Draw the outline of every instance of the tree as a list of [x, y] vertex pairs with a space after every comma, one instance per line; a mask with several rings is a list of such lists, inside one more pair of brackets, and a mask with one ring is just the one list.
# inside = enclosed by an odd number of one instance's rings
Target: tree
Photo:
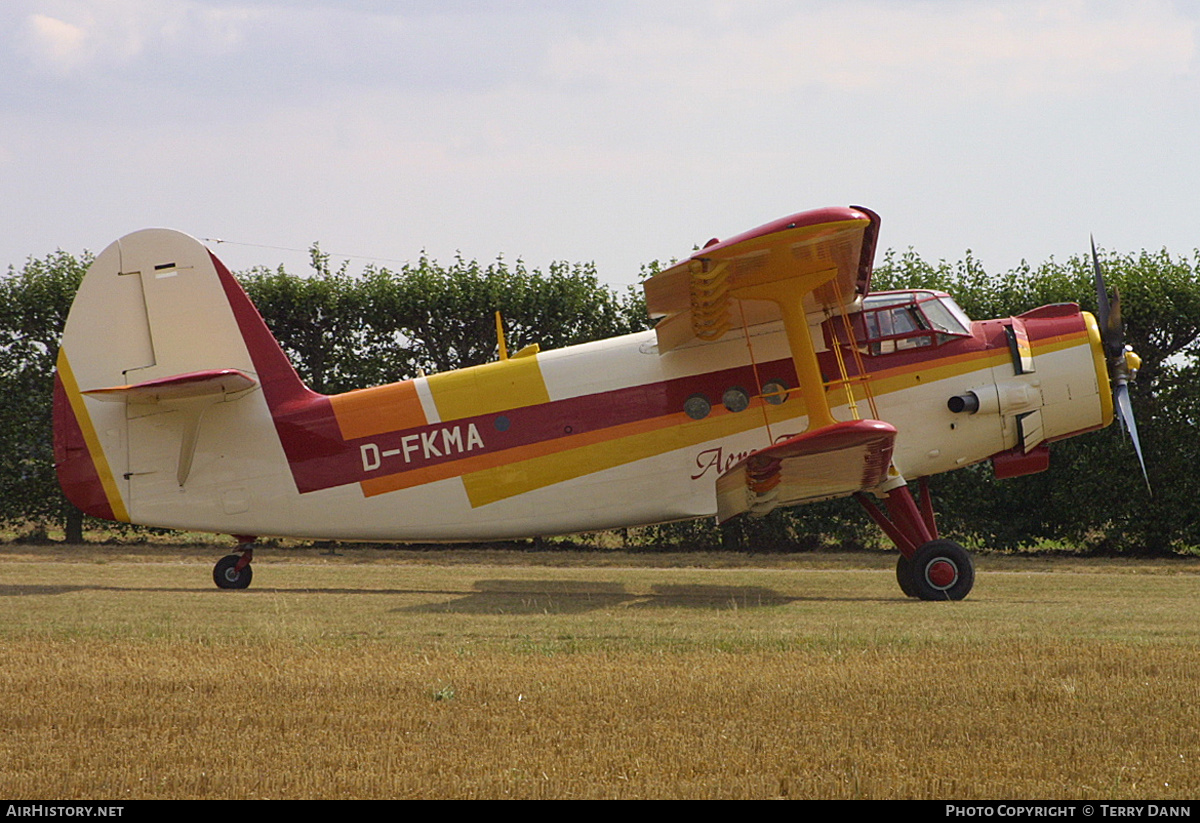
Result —
[[310, 250], [313, 273], [306, 277], [290, 274], [282, 266], [274, 270], [257, 268], [238, 276], [240, 281], [303, 380], [313, 390], [323, 393], [334, 393], [363, 387], [364, 372], [374, 378], [383, 354], [362, 318], [365, 309], [363, 282], [348, 274], [345, 263], [336, 272], [330, 268], [328, 256], [314, 243]]
[[646, 321], [631, 316], [620, 296], [599, 283], [593, 264], [551, 263], [546, 273], [529, 269], [519, 260], [511, 268], [502, 258], [486, 266], [458, 257], [447, 267], [424, 256], [396, 272], [385, 269], [369, 269], [365, 277], [366, 295], [363, 319], [375, 338], [404, 342], [402, 350], [410, 359], [410, 371], [439, 372], [487, 362], [498, 357], [494, 312], [501, 312], [508, 349], [511, 353], [535, 343], [547, 350], [640, 330]]
[[42, 522], [66, 524], [69, 542], [82, 540], [82, 514], [67, 502], [58, 485], [54, 467], [51, 416], [51, 399], [60, 334], [75, 293], [92, 256], [86, 253], [78, 258], [60, 250], [41, 259], [30, 258], [19, 271], [11, 266], [0, 280], [0, 390], [5, 400], [0, 406], [0, 521], [33, 523]]
[[494, 314], [500, 310], [510, 353], [535, 342], [548, 350], [645, 328], [644, 312], [630, 311], [631, 292], [623, 297], [600, 284], [593, 265], [552, 262], [546, 273], [526, 267], [520, 259], [511, 267], [502, 259], [486, 266], [458, 257], [447, 267], [425, 256], [397, 270], [367, 265], [361, 276], [348, 275], [346, 266], [333, 270], [316, 243], [311, 248], [313, 275], [301, 278], [282, 270], [256, 269], [240, 277], [245, 288], [306, 383], [317, 392], [339, 392], [487, 362], [498, 356]]

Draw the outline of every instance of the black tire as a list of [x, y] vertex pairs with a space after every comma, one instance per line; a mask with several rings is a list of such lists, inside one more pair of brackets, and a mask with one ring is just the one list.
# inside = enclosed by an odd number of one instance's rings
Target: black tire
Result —
[[962, 600], [971, 591], [974, 581], [974, 568], [970, 555], [962, 546], [953, 541], [940, 539], [928, 542], [919, 548], [911, 560], [911, 582], [915, 596], [923, 600]]
[[249, 563], [238, 573], [236, 566], [241, 559], [239, 555], [232, 554], [224, 557], [215, 564], [213, 571], [213, 578], [217, 587], [224, 589], [245, 589], [250, 585], [252, 578], [252, 569]]
[[896, 573], [897, 582], [903, 593], [908, 597], [913, 598], [917, 597], [913, 580], [912, 563], [910, 559], [901, 554], [897, 560]]

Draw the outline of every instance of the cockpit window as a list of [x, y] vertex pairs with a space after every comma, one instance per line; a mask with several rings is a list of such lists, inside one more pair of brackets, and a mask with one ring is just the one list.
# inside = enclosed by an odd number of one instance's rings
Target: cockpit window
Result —
[[935, 295], [932, 299], [920, 300], [920, 307], [931, 322], [938, 330], [954, 335], [969, 334], [971, 321], [953, 299], [947, 295]]
[[928, 346], [938, 345], [954, 338], [969, 335], [970, 320], [958, 305], [946, 294], [927, 291], [905, 291], [869, 295], [864, 299], [860, 324], [855, 324], [859, 344], [871, 354], [882, 354]]

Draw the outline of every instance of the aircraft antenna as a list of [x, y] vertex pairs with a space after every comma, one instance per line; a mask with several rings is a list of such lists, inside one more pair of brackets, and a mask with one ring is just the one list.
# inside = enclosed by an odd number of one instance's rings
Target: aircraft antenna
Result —
[[[200, 237], [201, 242], [223, 245], [229, 245], [280, 251], [306, 253], [311, 249], [247, 242], [210, 237]], [[393, 263], [407, 265], [412, 261], [374, 255], [354, 254], [335, 252], [327, 252], [331, 258], [364, 260], [372, 262]]]
[[498, 343], [499, 359], [503, 361], [508, 359], [508, 355], [506, 345], [501, 313], [498, 309], [495, 313], [495, 320]]

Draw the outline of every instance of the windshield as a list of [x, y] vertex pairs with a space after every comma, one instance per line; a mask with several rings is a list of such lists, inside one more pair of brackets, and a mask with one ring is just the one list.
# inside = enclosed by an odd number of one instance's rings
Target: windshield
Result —
[[863, 301], [863, 310], [877, 309], [889, 306], [911, 306], [919, 309], [928, 321], [929, 327], [945, 333], [961, 335], [969, 334], [971, 321], [950, 295], [944, 293], [921, 290], [882, 293], [869, 295]]
[[868, 295], [863, 302], [861, 328], [865, 334], [870, 353], [877, 354], [943, 343], [955, 337], [968, 336], [971, 321], [950, 296], [944, 293], [922, 290], [911, 290]]

